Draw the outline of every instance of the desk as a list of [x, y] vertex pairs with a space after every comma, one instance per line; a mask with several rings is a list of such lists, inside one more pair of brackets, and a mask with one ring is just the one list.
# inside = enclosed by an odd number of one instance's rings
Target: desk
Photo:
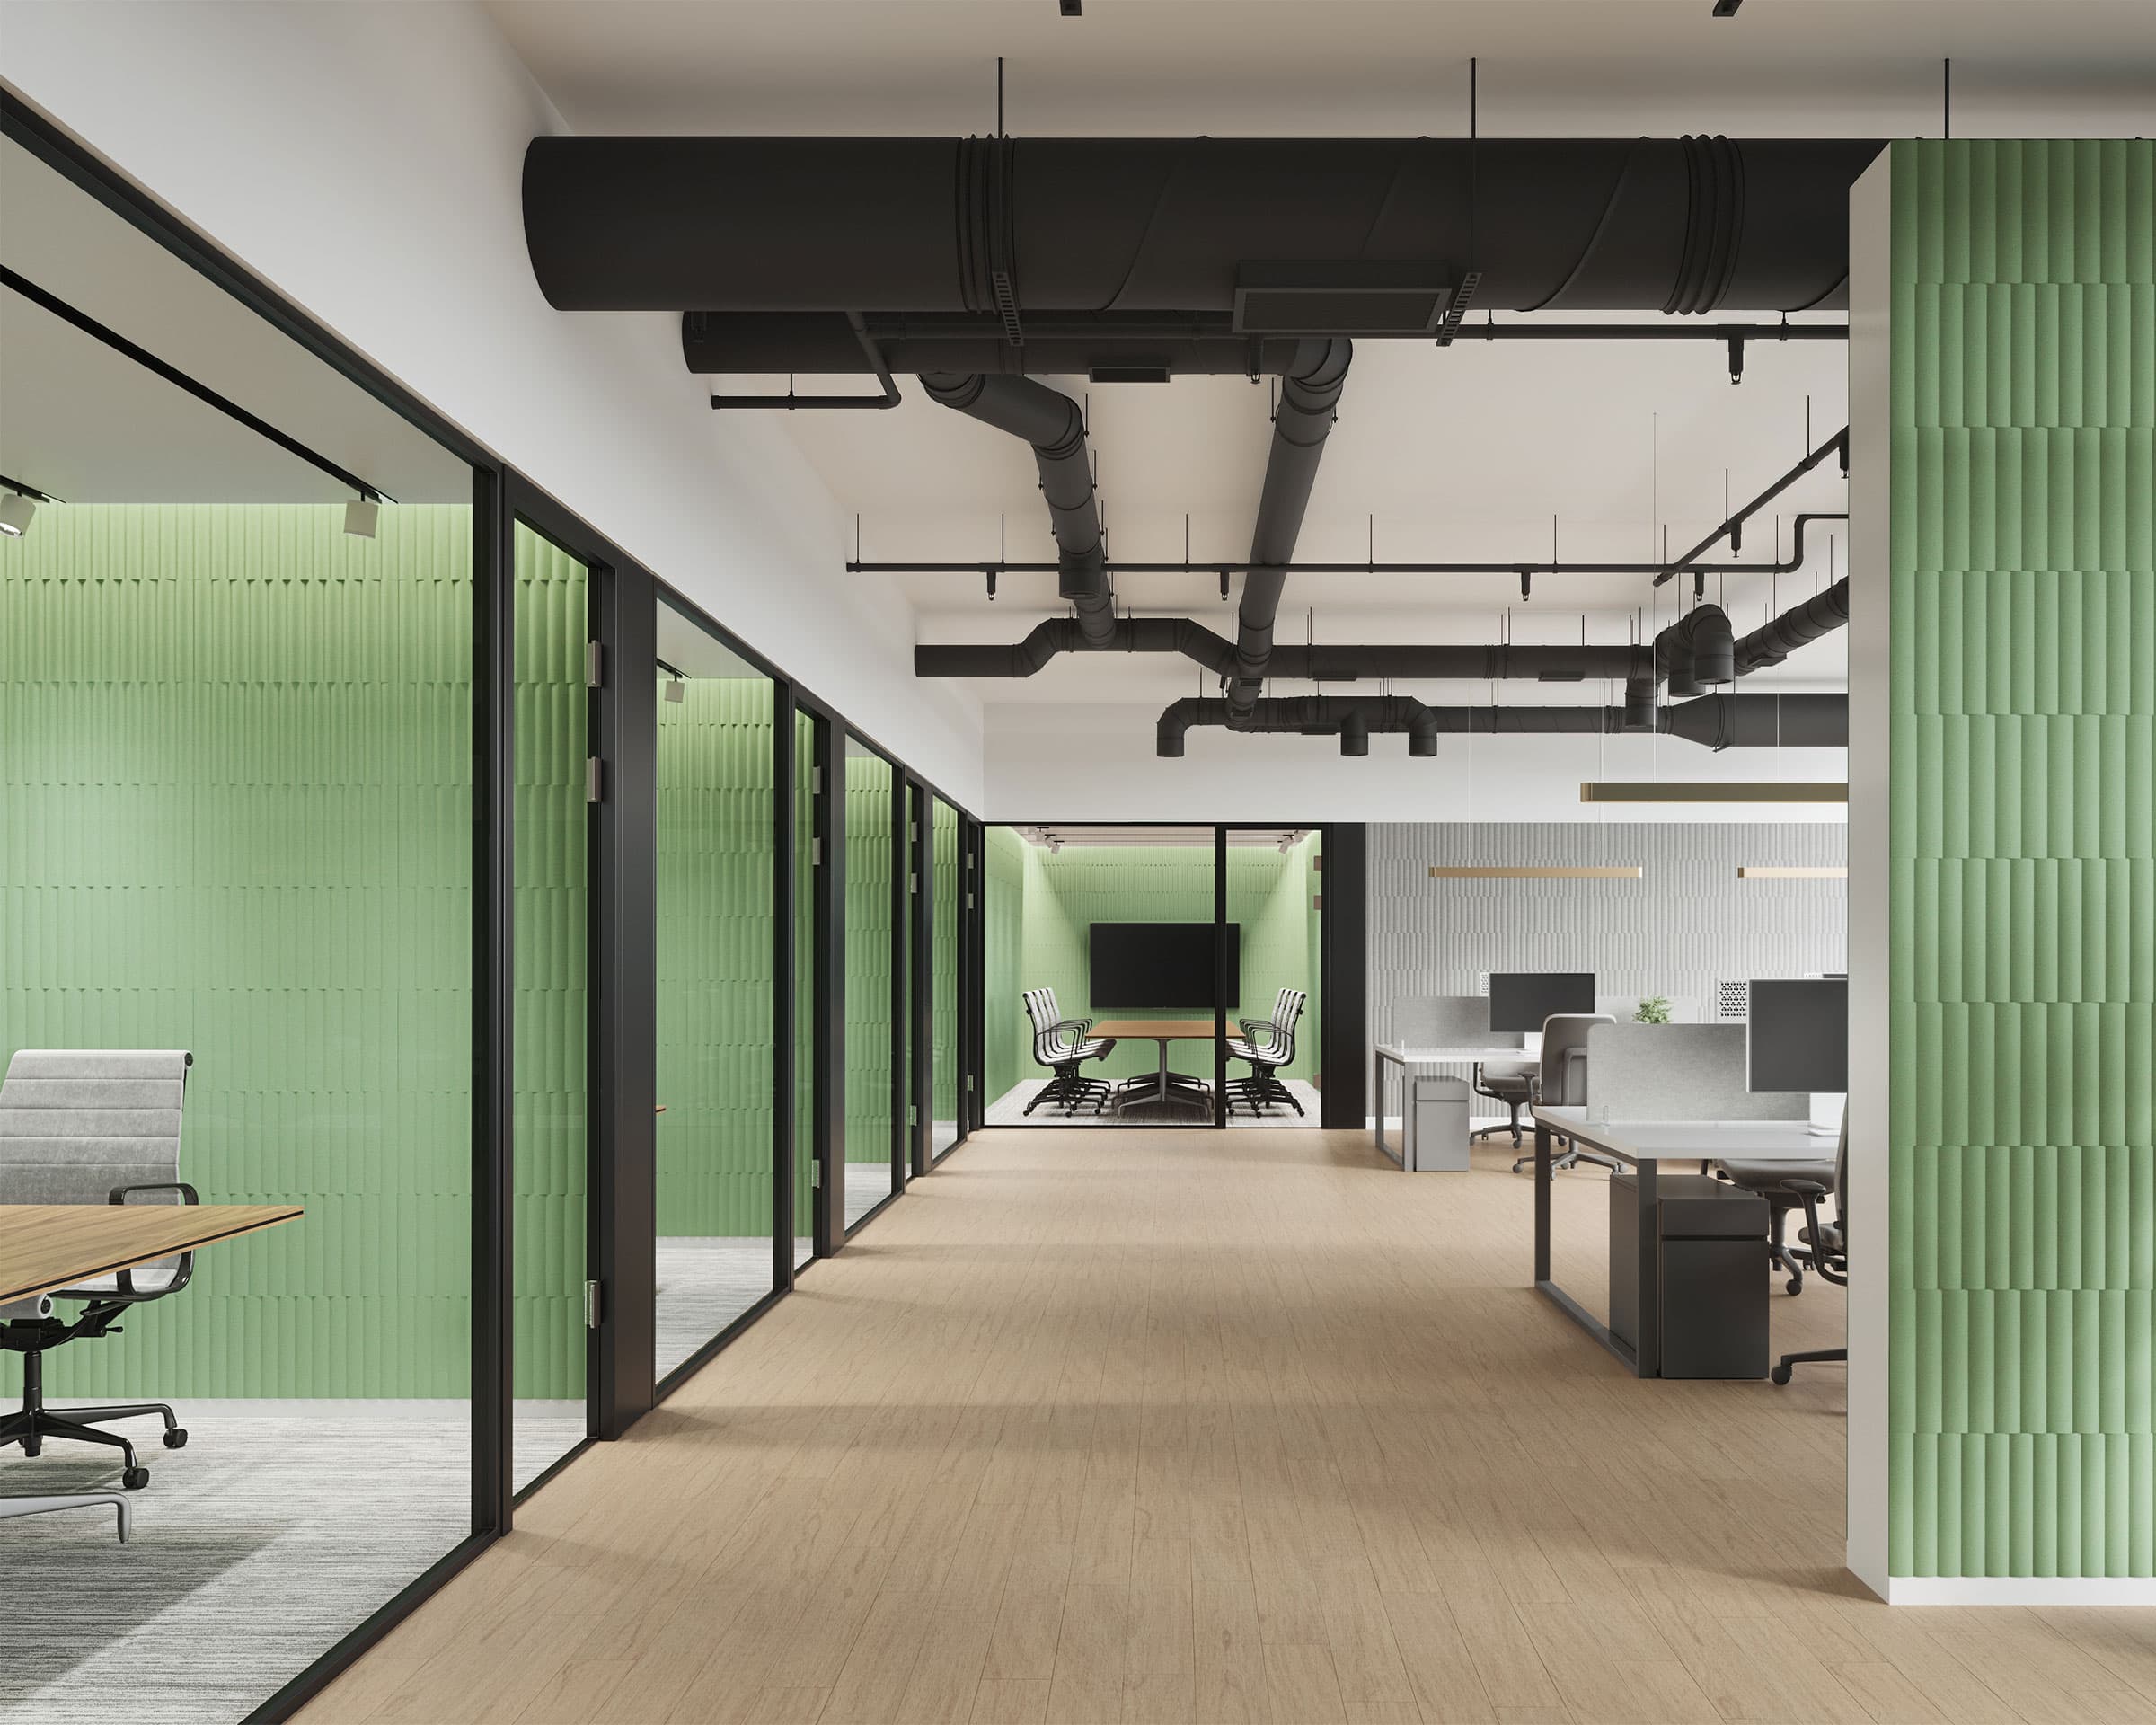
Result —
[[157, 1205], [83, 1205], [0, 1206], [0, 1306], [58, 1289], [79, 1286], [91, 1278], [173, 1256], [222, 1240], [296, 1219], [304, 1213], [297, 1206]]
[[[1657, 1222], [1656, 1182], [1660, 1160], [1706, 1161], [1732, 1157], [1751, 1161], [1817, 1162], [1826, 1141], [1811, 1133], [1805, 1120], [1706, 1121], [1591, 1121], [1585, 1108], [1536, 1105], [1532, 1110], [1535, 1129], [1534, 1278], [1538, 1288], [1640, 1378], [1661, 1376], [1660, 1235]], [[1551, 1276], [1551, 1142], [1553, 1133], [1635, 1168], [1639, 1185], [1638, 1348], [1630, 1348], [1554, 1282]]]
[[[1116, 1101], [1118, 1108], [1129, 1103], [1186, 1101], [1211, 1107], [1211, 1084], [1169, 1072], [1169, 1043], [1178, 1039], [1196, 1039], [1212, 1042], [1216, 1035], [1214, 1021], [1209, 1019], [1111, 1019], [1098, 1021], [1087, 1034], [1096, 1038], [1121, 1039], [1153, 1039], [1159, 1044], [1159, 1061], [1152, 1089], [1142, 1092], [1118, 1090]], [[1177, 1080], [1186, 1086], [1197, 1085], [1196, 1094], [1187, 1087], [1181, 1094], [1175, 1093]]]
[[[1479, 1069], [1484, 1064], [1508, 1064], [1534, 1070], [1539, 1065], [1523, 1046], [1462, 1046], [1424, 1047], [1399, 1044], [1376, 1044], [1374, 1068], [1375, 1104], [1375, 1139], [1378, 1149], [1404, 1168], [1412, 1114], [1409, 1066], [1439, 1064], [1466, 1064]], [[1385, 1069], [1388, 1063], [1400, 1066], [1403, 1098], [1402, 1153], [1395, 1153], [1384, 1141], [1385, 1098]]]

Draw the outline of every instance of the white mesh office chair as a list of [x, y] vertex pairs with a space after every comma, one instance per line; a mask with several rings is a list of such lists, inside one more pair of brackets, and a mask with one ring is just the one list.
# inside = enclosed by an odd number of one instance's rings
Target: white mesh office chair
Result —
[[1050, 1069], [1052, 1076], [1022, 1110], [1029, 1116], [1045, 1101], [1059, 1107], [1068, 1115], [1090, 1101], [1098, 1114], [1113, 1092], [1105, 1080], [1082, 1076], [1083, 1063], [1103, 1057], [1115, 1047], [1115, 1039], [1091, 1039], [1091, 1020], [1062, 1020], [1052, 986], [1024, 991], [1022, 998], [1033, 1029], [1033, 1051], [1038, 1063]]
[[[182, 1108], [190, 1053], [176, 1050], [24, 1050], [14, 1054], [0, 1088], [0, 1203], [31, 1205], [198, 1202], [198, 1193], [178, 1178]], [[181, 1292], [191, 1278], [192, 1254], [185, 1253], [54, 1291], [49, 1299], [82, 1306], [78, 1315], [10, 1315], [0, 1325], [0, 1349], [23, 1354], [23, 1398], [21, 1411], [0, 1420], [0, 1448], [18, 1443], [33, 1458], [51, 1438], [116, 1446], [123, 1455], [122, 1487], [137, 1490], [149, 1481], [128, 1438], [100, 1429], [107, 1421], [155, 1414], [163, 1421], [163, 1445], [172, 1450], [185, 1446], [188, 1435], [167, 1403], [146, 1403], [93, 1408], [49, 1408], [43, 1399], [43, 1355], [70, 1340], [107, 1335], [130, 1308]]]
[[1227, 1057], [1246, 1063], [1252, 1068], [1250, 1076], [1232, 1081], [1227, 1087], [1230, 1111], [1240, 1102], [1259, 1116], [1269, 1106], [1286, 1102], [1300, 1116], [1305, 1113], [1298, 1099], [1276, 1075], [1296, 1057], [1296, 1027], [1306, 1003], [1306, 991], [1286, 987], [1279, 990], [1270, 1019], [1239, 1019], [1242, 1037], [1227, 1041]]

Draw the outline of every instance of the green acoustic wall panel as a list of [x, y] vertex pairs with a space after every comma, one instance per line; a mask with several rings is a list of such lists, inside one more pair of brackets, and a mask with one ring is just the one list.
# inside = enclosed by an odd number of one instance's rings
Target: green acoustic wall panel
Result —
[[585, 681], [585, 645], [589, 634], [587, 569], [578, 561], [519, 524], [515, 536], [514, 1128], [514, 1387], [518, 1397], [575, 1398], [583, 1395], [586, 1342], [582, 1300], [586, 1245], [587, 1003], [588, 816], [585, 791], [588, 697]]
[[772, 849], [773, 690], [762, 677], [691, 677], [676, 701], [662, 698], [658, 700], [656, 910], [657, 1101], [667, 1109], [657, 1124], [657, 1232], [663, 1236], [769, 1236], [773, 1225], [772, 1007], [774, 947]]
[[1896, 1575], [2144, 1577], [2156, 1573], [2156, 1438], [2152, 1402], [2156, 1258], [2156, 1145], [2152, 1136], [2156, 986], [2156, 558], [2151, 553], [2156, 415], [2156, 146], [2145, 142], [1954, 142], [1892, 146], [1892, 750], [1890, 1568]]
[[985, 1101], [990, 1103], [1011, 1092], [1034, 1067], [1021, 1003], [1021, 991], [1031, 984], [1021, 982], [1029, 845], [1009, 827], [991, 826], [985, 828], [984, 942], [984, 1021], [983, 1025]]
[[959, 1083], [958, 1007], [959, 999], [958, 935], [960, 916], [959, 822], [956, 809], [938, 798], [932, 801], [930, 921], [931, 924], [932, 1102], [934, 1119], [951, 1123], [958, 1119]]
[[1285, 854], [1270, 849], [1229, 849], [1229, 916], [1242, 927], [1241, 1004], [1230, 1018], [1269, 1015], [1281, 988], [1303, 989], [1309, 997], [1298, 1026], [1295, 1060], [1280, 1069], [1283, 1077], [1307, 1079], [1316, 1072], [1318, 990], [1310, 960], [1311, 856], [1314, 854], [1315, 835], [1303, 838]]
[[888, 762], [870, 756], [849, 756], [846, 760], [844, 918], [845, 1159], [850, 1162], [889, 1162], [893, 1130], [892, 1014], [893, 771]]
[[471, 511], [460, 507], [386, 507], [374, 541], [345, 536], [335, 507], [75, 506], [41, 509], [33, 533], [0, 547], [0, 1043], [20, 1048], [186, 1047], [196, 1054], [184, 1124], [182, 1172], [209, 1202], [299, 1202], [302, 1221], [203, 1252], [192, 1287], [129, 1320], [122, 1335], [58, 1350], [50, 1375], [58, 1395], [460, 1396], [467, 1393], [470, 1330], [473, 750]]

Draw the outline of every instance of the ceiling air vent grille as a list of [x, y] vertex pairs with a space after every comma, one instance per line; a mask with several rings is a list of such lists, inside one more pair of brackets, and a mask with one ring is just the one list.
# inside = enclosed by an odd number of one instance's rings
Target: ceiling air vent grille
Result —
[[1442, 266], [1418, 262], [1244, 264], [1238, 270], [1233, 321], [1235, 332], [1259, 335], [1409, 336], [1436, 332], [1453, 292]]

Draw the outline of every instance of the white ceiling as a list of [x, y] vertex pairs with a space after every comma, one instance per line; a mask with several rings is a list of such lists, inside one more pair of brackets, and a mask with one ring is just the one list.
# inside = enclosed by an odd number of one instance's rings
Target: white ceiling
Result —
[[[774, 0], [682, 5], [658, 0], [488, 0], [489, 9], [572, 128], [592, 133], [954, 134], [994, 129], [997, 56], [1004, 57], [1005, 123], [1017, 135], [1437, 135], [1468, 130], [1469, 57], [1480, 59], [1480, 128], [1485, 135], [1912, 135], [1939, 130], [1942, 56], [1953, 56], [1956, 135], [2144, 132], [2156, 114], [2156, 40], [2149, 0], [1749, 0], [1736, 20], [1716, 21], [1708, 0], [1092, 0], [1065, 21], [1052, 0]], [[1298, 551], [1311, 557], [1431, 559], [1547, 557], [1555, 515], [1560, 555], [1635, 560], [1684, 548], [1722, 519], [1724, 491], [1740, 503], [1788, 469], [1815, 442], [1845, 422], [1845, 351], [1838, 342], [1749, 348], [1745, 384], [1731, 387], [1719, 343], [1364, 343], [1358, 350]], [[906, 402], [895, 412], [790, 415], [783, 423], [859, 527], [866, 558], [967, 559], [1054, 556], [1028, 452], [1012, 439], [929, 403], [906, 381]], [[1092, 387], [1089, 403], [1112, 558], [1165, 558], [1195, 557], [1245, 555], [1268, 434], [1266, 390], [1237, 378]], [[1668, 622], [1679, 594], [1633, 577], [1542, 578], [1523, 605], [1515, 577], [1344, 576], [1291, 579], [1280, 616], [1282, 641], [1624, 641]], [[922, 641], [1004, 641], [1057, 611], [1051, 577], [1008, 576], [992, 606], [977, 575], [858, 576], [904, 588]], [[1180, 659], [1069, 655], [1031, 679], [979, 682], [985, 702], [1144, 702], [1200, 691], [1206, 679]], [[1836, 530], [1798, 574], [1727, 577], [1714, 588], [1742, 630], [1844, 570], [1847, 535]], [[1129, 576], [1118, 595], [1137, 614], [1193, 615], [1231, 632], [1215, 577]], [[1838, 686], [1846, 677], [1842, 642], [1831, 636], [1754, 686]], [[1842, 509], [1846, 490], [1831, 463], [1776, 503], [1782, 514]], [[1427, 700], [1488, 700], [1488, 686], [1415, 686]], [[1742, 554], [1768, 561], [1773, 526], [1761, 521]], [[1507, 700], [1564, 698], [1564, 690], [1514, 688]]]
[[[472, 471], [433, 440], [289, 340], [205, 277], [13, 142], [0, 142], [0, 259], [26, 279], [402, 502], [471, 502]], [[68, 502], [340, 502], [353, 494], [341, 482], [21, 295], [0, 288], [0, 473]]]

